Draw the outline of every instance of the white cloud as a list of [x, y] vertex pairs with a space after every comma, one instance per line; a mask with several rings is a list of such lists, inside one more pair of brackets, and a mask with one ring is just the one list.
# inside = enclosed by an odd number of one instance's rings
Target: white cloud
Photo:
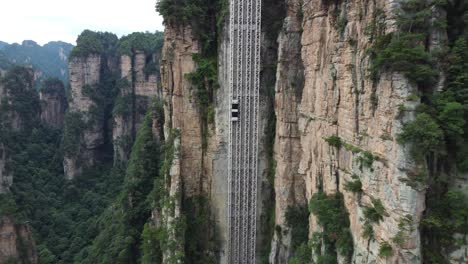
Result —
[[113, 32], [119, 36], [139, 31], [150, 31], [163, 30], [162, 19], [155, 11], [156, 0], [39, 0], [3, 0], [0, 6], [0, 40], [11, 43], [29, 39], [34, 40], [40, 44], [44, 44], [50, 41], [61, 40], [75, 44], [76, 38], [84, 29]]

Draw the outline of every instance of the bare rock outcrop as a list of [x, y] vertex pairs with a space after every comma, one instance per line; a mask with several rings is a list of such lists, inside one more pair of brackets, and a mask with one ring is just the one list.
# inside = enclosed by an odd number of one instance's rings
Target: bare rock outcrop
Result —
[[[407, 152], [396, 140], [396, 135], [401, 131], [402, 121], [398, 116], [398, 104], [408, 104], [406, 98], [416, 88], [399, 74], [386, 74], [374, 83], [368, 76], [369, 58], [365, 51], [370, 47], [370, 39], [366, 27], [380, 18], [390, 31], [393, 27], [394, 2], [381, 0], [370, 3], [363, 1], [332, 3], [316, 1], [288, 1], [288, 13], [280, 40], [280, 55], [277, 78], [277, 92], [275, 110], [278, 118], [275, 147], [277, 166], [275, 183], [276, 199], [276, 221], [279, 226], [284, 225], [285, 208], [303, 203], [322, 189], [327, 194], [342, 192], [348, 212], [354, 244], [353, 260], [357, 263], [417, 263], [421, 261], [421, 251], [419, 233], [416, 227], [424, 207], [424, 192], [413, 189], [402, 181], [408, 178], [407, 174], [411, 166]], [[381, 201], [387, 213], [382, 222], [372, 225], [375, 236], [373, 240], [362, 238], [364, 222], [363, 208], [372, 205], [372, 199]], [[303, 24], [300, 45], [300, 52], [304, 75], [303, 90], [291, 87], [297, 79], [297, 62], [289, 62], [297, 53], [297, 37]], [[402, 245], [396, 245], [392, 241], [399, 231], [398, 224], [407, 214], [412, 216], [411, 232], [405, 234], [406, 242]], [[359, 178], [362, 183], [363, 195], [357, 195], [344, 189], [344, 183], [352, 180], [352, 176]], [[379, 246], [385, 242], [390, 243], [395, 253], [390, 257], [384, 258], [379, 256]], [[339, 137], [347, 147], [336, 148], [325, 141], [331, 136]], [[315, 216], [310, 216], [310, 232], [322, 231]], [[288, 256], [286, 244], [285, 253], [280, 253], [276, 263], [282, 263]], [[374, 158], [367, 165], [363, 165], [363, 154]], [[297, 12], [301, 12], [302, 21], [297, 21]], [[346, 260], [339, 258], [341, 264]], [[305, 198], [302, 193], [305, 186]]]
[[34, 264], [39, 263], [34, 240], [30, 228], [25, 224], [15, 223], [13, 219], [6, 216], [0, 217], [0, 263]]
[[64, 168], [65, 174], [68, 179], [72, 179], [80, 174], [84, 166], [88, 166], [94, 164], [94, 150], [103, 144], [103, 131], [100, 122], [93, 122], [90, 112], [93, 106], [95, 106], [90, 94], [95, 89], [101, 78], [101, 56], [97, 54], [93, 54], [85, 57], [76, 57], [72, 58], [69, 65], [70, 79], [71, 99], [69, 105], [69, 112], [79, 114], [82, 122], [86, 123], [86, 128], [79, 132], [78, 142], [70, 142], [70, 144], [78, 144], [77, 152], [66, 154], [64, 158]]
[[114, 150], [114, 161], [127, 161], [131, 150], [131, 147], [144, 116], [150, 105], [153, 98], [160, 97], [160, 90], [158, 87], [158, 78], [156, 73], [148, 73], [147, 56], [155, 56], [150, 54], [148, 55], [138, 50], [133, 56], [125, 55], [120, 56], [120, 70], [121, 78], [119, 88], [119, 95], [113, 116], [114, 120], [113, 134]]
[[92, 99], [84, 92], [83, 87], [86, 86], [92, 86], [98, 84], [100, 80], [101, 58], [100, 54], [95, 54], [84, 57], [76, 57], [72, 58], [69, 65], [71, 97], [70, 106], [70, 111], [89, 111], [89, 110], [93, 103]]
[[190, 28], [178, 28], [166, 27], [164, 39], [163, 56], [161, 63], [161, 77], [163, 96], [165, 103], [165, 136], [167, 139], [172, 130], [180, 130], [180, 172], [183, 184], [183, 191], [185, 195], [190, 196], [208, 192], [209, 184], [208, 176], [204, 172], [203, 166], [202, 133], [201, 117], [194, 99], [194, 89], [192, 85], [184, 76], [194, 70], [196, 66], [192, 58], [192, 54], [201, 52], [197, 41], [194, 37]]
[[[192, 55], [200, 52], [199, 42], [193, 35], [190, 27], [169, 27], [165, 31], [165, 37], [161, 63], [161, 79], [164, 104], [165, 122], [164, 131], [166, 140], [173, 133], [177, 133], [180, 144], [178, 165], [180, 175], [177, 181], [178, 187], [171, 182], [171, 190], [178, 189], [180, 194], [186, 200], [197, 199], [201, 197], [208, 200], [209, 210], [213, 215], [216, 226], [208, 226], [204, 234], [210, 238], [216, 231], [216, 241], [222, 241], [214, 246], [217, 251], [205, 254], [218, 254], [217, 257], [221, 263], [225, 262], [225, 243], [227, 228], [225, 220], [226, 214], [227, 173], [226, 169], [228, 120], [227, 114], [229, 101], [227, 94], [227, 86], [223, 86], [223, 77], [220, 78], [221, 86], [218, 90], [214, 100], [215, 115], [213, 124], [204, 124], [203, 117], [199, 110], [196, 94], [196, 89], [185, 76], [195, 70], [197, 66], [193, 60]], [[220, 75], [224, 76], [227, 72], [221, 67]], [[200, 241], [201, 245], [207, 246], [208, 241]], [[227, 61], [223, 56], [222, 63]]]
[[302, 23], [300, 16], [302, 5], [296, 1], [286, 1], [287, 11], [282, 30], [279, 36], [278, 61], [275, 93], [276, 133], [274, 149], [274, 158], [276, 162], [275, 181], [275, 218], [275, 225], [281, 227], [282, 233], [275, 232], [270, 255], [270, 263], [286, 263], [291, 255], [290, 249], [291, 235], [286, 223], [285, 214], [289, 207], [307, 203], [305, 195], [305, 177], [298, 170], [301, 153], [299, 123], [299, 107], [304, 86], [304, 71], [301, 56], [301, 45]]
[[62, 128], [64, 123], [65, 111], [67, 106], [67, 102], [65, 94], [65, 90], [64, 86], [62, 82], [58, 80], [49, 80], [44, 83], [44, 87], [41, 89], [39, 94], [41, 102], [41, 120], [50, 126], [58, 128]]

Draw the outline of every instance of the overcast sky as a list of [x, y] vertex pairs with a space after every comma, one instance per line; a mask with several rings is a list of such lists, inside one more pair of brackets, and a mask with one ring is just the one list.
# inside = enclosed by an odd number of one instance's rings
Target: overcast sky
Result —
[[162, 19], [155, 11], [156, 0], [1, 0], [0, 11], [0, 40], [11, 43], [16, 42], [20, 43], [26, 39], [31, 39], [42, 45], [50, 41], [59, 40], [75, 44], [77, 36], [85, 29], [89, 29], [97, 31], [107, 31], [112, 32], [120, 36], [138, 31], [150, 31], [163, 30]]

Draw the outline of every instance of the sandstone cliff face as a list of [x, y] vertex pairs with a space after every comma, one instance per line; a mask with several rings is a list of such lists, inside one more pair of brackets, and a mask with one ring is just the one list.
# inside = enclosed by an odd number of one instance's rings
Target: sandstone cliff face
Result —
[[93, 102], [90, 97], [86, 95], [83, 91], [83, 87], [86, 85], [91, 86], [96, 85], [100, 80], [101, 56], [97, 54], [93, 55], [90, 55], [84, 58], [80, 57], [76, 57], [71, 60], [69, 65], [70, 77], [71, 100], [70, 105], [70, 111], [89, 111], [90, 107], [92, 106]]
[[154, 54], [146, 54], [138, 50], [134, 56], [134, 70], [133, 68], [135, 79], [135, 94], [139, 96], [146, 96], [150, 97], [154, 96], [158, 94], [158, 90], [156, 89], [157, 83], [157, 77], [156, 73], [152, 73], [148, 74], [146, 72], [148, 66], [146, 62], [147, 60], [147, 56], [151, 56], [154, 57]]
[[168, 138], [172, 130], [180, 130], [180, 171], [183, 183], [183, 193], [188, 196], [191, 196], [203, 193], [207, 193], [209, 189], [209, 181], [204, 171], [203, 161], [204, 157], [202, 148], [201, 117], [194, 99], [194, 89], [192, 85], [184, 76], [195, 69], [195, 63], [192, 58], [192, 54], [199, 53], [200, 49], [198, 45], [198, 41], [193, 37], [191, 29], [179, 27], [175, 28], [167, 27], [165, 31], [165, 35], [163, 51], [163, 56], [161, 64], [161, 77], [163, 97], [165, 104], [165, 127], [164, 125], [165, 138]]
[[285, 213], [289, 207], [308, 203], [305, 196], [305, 180], [304, 175], [299, 173], [299, 158], [301, 154], [299, 123], [299, 107], [304, 86], [304, 72], [301, 55], [301, 48], [302, 22], [299, 15], [303, 8], [299, 1], [286, 1], [286, 7], [287, 13], [284, 21], [283, 28], [278, 38], [279, 45], [278, 52], [278, 63], [276, 76], [275, 101], [276, 126], [275, 131], [274, 159], [276, 163], [275, 178], [275, 224], [283, 229], [282, 235], [275, 231], [270, 256], [270, 263], [286, 263], [291, 255], [290, 249], [291, 235], [286, 225]]
[[[71, 60], [69, 65], [70, 79], [71, 99], [69, 105], [69, 112], [81, 113], [84, 122], [87, 123], [91, 120], [89, 113], [94, 103], [88, 94], [86, 94], [85, 89], [95, 89], [100, 80], [101, 66], [101, 56], [96, 54], [83, 57], [76, 57]], [[97, 121], [92, 125], [84, 129], [79, 141], [75, 143], [79, 145], [78, 153], [74, 153], [73, 156], [68, 155], [64, 157], [64, 168], [65, 174], [68, 179], [72, 179], [81, 173], [83, 166], [88, 166], [94, 164], [94, 150], [100, 146], [103, 142], [103, 132]]]
[[[323, 4], [319, 1], [288, 1], [289, 9], [280, 40], [281, 53], [277, 76], [276, 114], [278, 119], [275, 152], [277, 167], [275, 183], [276, 199], [276, 224], [284, 227], [284, 208], [309, 200], [323, 185], [323, 191], [328, 194], [343, 192], [350, 220], [354, 244], [353, 262], [358, 263], [417, 263], [421, 261], [420, 239], [417, 226], [424, 208], [424, 192], [416, 190], [404, 183], [412, 164], [405, 149], [395, 141], [396, 136], [401, 130], [402, 122], [397, 110], [399, 104], [408, 105], [407, 96], [416, 89], [399, 74], [385, 74], [375, 83], [368, 78], [369, 59], [366, 51], [370, 45], [370, 36], [366, 34], [366, 28], [383, 14], [383, 21], [388, 31], [394, 30], [392, 25], [395, 3], [391, 1], [375, 1], [371, 3], [364, 1], [347, 1], [337, 4]], [[363, 208], [372, 204], [371, 199], [381, 200], [388, 215], [379, 223], [372, 225], [376, 239], [362, 238], [364, 220]], [[302, 25], [300, 50], [304, 71], [304, 82], [303, 89], [287, 86], [297, 78], [294, 63], [287, 63], [287, 59], [297, 57], [297, 40]], [[402, 246], [391, 243], [399, 231], [398, 224], [409, 213], [413, 218], [411, 231], [404, 235], [408, 238]], [[362, 183], [362, 196], [344, 190], [343, 186], [346, 181], [351, 181], [353, 175], [357, 175]], [[324, 139], [334, 135], [338, 136], [349, 146], [356, 146], [355, 150], [330, 146]], [[390, 243], [394, 251], [393, 257], [379, 258], [379, 245], [385, 242]], [[365, 151], [369, 151], [375, 160], [367, 167], [362, 165], [362, 156]], [[310, 219], [310, 233], [322, 230], [313, 214]], [[282, 263], [289, 255], [285, 248], [276, 258], [276, 263]], [[303, 15], [302, 21], [297, 20], [299, 10]]]
[[[227, 228], [225, 219], [226, 215], [227, 184], [226, 177], [227, 134], [228, 122], [227, 107], [228, 103], [227, 88], [222, 85], [217, 91], [215, 107], [215, 119], [214, 124], [208, 124], [208, 131], [202, 132], [203, 127], [202, 118], [197, 105], [195, 87], [186, 79], [185, 75], [194, 71], [196, 65], [192, 58], [192, 54], [200, 52], [199, 42], [194, 38], [190, 27], [166, 27], [161, 66], [161, 80], [164, 103], [165, 123], [164, 131], [166, 139], [177, 130], [179, 146], [178, 158], [175, 164], [177, 169], [171, 169], [171, 175], [176, 171], [178, 176], [171, 181], [170, 191], [174, 195], [179, 194], [186, 199], [191, 199], [195, 197], [206, 197], [210, 206], [210, 210], [215, 218], [216, 226], [210, 226], [210, 230], [206, 230], [206, 235], [215, 232], [216, 241], [222, 241], [215, 245], [220, 263], [224, 261], [225, 243]], [[204, 135], [207, 143], [206, 148], [203, 147]], [[176, 209], [171, 215], [177, 215]], [[179, 203], [184, 201], [178, 200]]]
[[132, 143], [148, 108], [152, 98], [156, 97], [160, 97], [160, 89], [158, 89], [158, 78], [156, 73], [146, 74], [147, 66], [146, 60], [147, 56], [144, 52], [137, 51], [133, 56], [123, 55], [120, 58], [120, 68], [121, 80], [124, 80], [120, 88], [119, 95], [122, 104], [125, 104], [123, 111], [114, 112], [113, 143], [114, 141], [114, 161], [124, 161], [128, 160]]
[[41, 120], [45, 123], [52, 127], [61, 128], [63, 127], [65, 112], [67, 104], [64, 87], [61, 82], [51, 83], [46, 87], [43, 87], [39, 94], [41, 102]]
[[39, 263], [34, 241], [32, 237], [32, 232], [26, 224], [16, 224], [12, 218], [4, 216], [0, 218], [0, 263], [34, 264]]

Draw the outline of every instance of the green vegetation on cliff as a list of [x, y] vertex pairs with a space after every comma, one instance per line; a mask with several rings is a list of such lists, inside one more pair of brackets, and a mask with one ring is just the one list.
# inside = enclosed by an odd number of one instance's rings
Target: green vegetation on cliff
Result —
[[[338, 254], [350, 261], [354, 250], [353, 244], [353, 240], [350, 229], [349, 215], [344, 204], [344, 199], [341, 193], [328, 195], [320, 191], [313, 195], [308, 206], [289, 207], [285, 215], [288, 228], [291, 230], [291, 247], [293, 255], [288, 264], [295, 264], [324, 263], [337, 263], [337, 258]], [[309, 231], [309, 217], [311, 213], [316, 219], [322, 230], [321, 232], [314, 232], [313, 236], [310, 240], [308, 239]], [[317, 258], [317, 262], [313, 261], [312, 254]]]
[[159, 68], [159, 64], [164, 37], [162, 32], [148, 33], [137, 32], [123, 37], [119, 40], [117, 50], [120, 55], [127, 55], [133, 58], [136, 53], [140, 52], [144, 53], [146, 57], [145, 66], [145, 73], [147, 76], [151, 74], [155, 74], [160, 75]]
[[[132, 155], [128, 164], [120, 163], [112, 164], [112, 114], [127, 110], [121, 104], [119, 109], [115, 109], [116, 96], [122, 87], [117, 85], [116, 71], [106, 62], [100, 70], [101, 80], [96, 85], [83, 87], [83, 94], [89, 97], [94, 103], [89, 111], [67, 112], [64, 130], [51, 128], [41, 123], [40, 116], [41, 106], [37, 90], [32, 87], [33, 78], [31, 70], [19, 67], [11, 69], [1, 81], [10, 97], [3, 97], [0, 109], [0, 142], [7, 153], [7, 170], [13, 174], [14, 178], [11, 194], [1, 196], [0, 215], [13, 215], [17, 221], [27, 221], [33, 230], [41, 263], [139, 263], [142, 255], [147, 256], [148, 247], [144, 250], [142, 239], [153, 234], [143, 227], [149, 220], [152, 207], [149, 197], [155, 181], [159, 174], [159, 140], [153, 136], [152, 118], [159, 111], [157, 119], [161, 121], [163, 117], [161, 103], [155, 104], [156, 111], [151, 110], [141, 127], [132, 151]], [[83, 168], [81, 175], [72, 180], [65, 180], [63, 166], [63, 156], [75, 157], [83, 146], [83, 132], [91, 127], [101, 130], [104, 137], [104, 144], [94, 151], [99, 152], [95, 160], [95, 165]], [[118, 42], [114, 34], [86, 31], [79, 38], [78, 45], [72, 57], [85, 57], [91, 54], [99, 56], [104, 60], [116, 58], [117, 52], [117, 45], [126, 41]], [[64, 88], [57, 81], [50, 79], [45, 82], [42, 92], [54, 92], [54, 87]], [[152, 39], [152, 52], [157, 53], [162, 44], [161, 32]], [[139, 114], [148, 110], [135, 96], [135, 109]], [[158, 263], [153, 259], [150, 263]], [[153, 73], [157, 65], [152, 68]]]
[[106, 32], [96, 32], [89, 30], [85, 30], [78, 36], [77, 41], [77, 45], [72, 50], [69, 56], [70, 61], [72, 58], [79, 57], [83, 58], [91, 55], [96, 55], [109, 54], [115, 51], [118, 39], [116, 35], [112, 33]]
[[[298, 257], [297, 255], [301, 250], [304, 245], [308, 245], [309, 225], [309, 219], [310, 213], [307, 205], [300, 205], [296, 206], [289, 206], [285, 214], [286, 226], [290, 230], [291, 234], [291, 247], [293, 254], [293, 259], [297, 259]], [[280, 230], [276, 232], [281, 232]], [[276, 235], [281, 235], [280, 233]]]
[[[148, 220], [151, 214], [151, 205], [147, 198], [153, 188], [154, 180], [158, 178], [160, 164], [159, 160], [160, 146], [161, 142], [153, 136], [152, 127], [154, 113], [151, 109], [146, 116], [139, 132], [132, 150], [131, 157], [127, 167], [122, 188], [117, 199], [106, 210], [103, 215], [98, 218], [96, 223], [98, 230], [96, 237], [91, 245], [83, 249], [74, 260], [77, 263], [137, 263], [141, 255], [140, 251], [141, 237], [145, 224]], [[145, 236], [149, 235], [147, 230]]]
[[[421, 222], [424, 260], [433, 263], [445, 263], [447, 254], [456, 246], [455, 233], [465, 234], [468, 227], [468, 206], [465, 195], [459, 190], [454, 181], [460, 175], [468, 171], [466, 159], [468, 152], [468, 71], [468, 36], [466, 32], [468, 25], [468, 5], [461, 0], [446, 1], [411, 0], [402, 2], [396, 21], [400, 32], [383, 35], [377, 38], [371, 51], [372, 57], [371, 71], [376, 80], [380, 71], [385, 70], [402, 73], [412, 82], [417, 85], [420, 104], [414, 111], [415, 115], [414, 120], [404, 123], [402, 132], [398, 137], [398, 142], [409, 146], [411, 155], [416, 163], [414, 174], [419, 176], [409, 182], [410, 186], [427, 186], [426, 203], [427, 207]], [[434, 35], [443, 36], [446, 33], [449, 40], [435, 47], [431, 42]], [[387, 252], [383, 246], [381, 253]]]
[[[108, 198], [116, 188], [119, 180], [116, 171], [111, 175], [98, 168], [93, 171], [85, 171], [80, 179], [68, 183], [63, 176], [62, 153], [60, 146], [62, 132], [58, 129], [53, 129], [41, 123], [39, 118], [40, 106], [37, 91], [31, 86], [32, 74], [30, 70], [22, 68], [15, 68], [8, 73], [2, 81], [8, 89], [14, 89], [5, 100], [12, 102], [5, 108], [3, 103], [0, 112], [2, 116], [2, 128], [0, 141], [4, 144], [8, 159], [7, 167], [14, 177], [11, 193], [16, 205], [11, 204], [6, 208], [11, 211], [15, 208], [17, 221], [28, 221], [34, 232], [39, 255], [42, 263], [72, 263], [73, 257], [85, 244], [89, 243], [89, 234], [94, 232], [94, 216], [99, 215], [107, 204]], [[15, 117], [23, 125], [17, 128], [11, 126], [12, 122], [11, 110], [19, 114]], [[2, 214], [8, 213], [3, 210]]]
[[158, 53], [162, 50], [163, 40], [164, 37], [162, 32], [150, 33], [148, 32], [144, 33], [140, 32], [136, 32], [126, 36], [122, 37], [119, 42], [117, 49], [122, 56], [123, 54], [131, 56], [138, 51], [143, 52], [148, 55]]
[[[312, 214], [316, 216], [319, 224], [323, 227], [323, 231], [320, 235], [325, 251], [322, 254], [336, 257], [338, 253], [348, 259], [350, 259], [353, 253], [353, 241], [350, 230], [349, 216], [346, 208], [344, 204], [344, 199], [342, 193], [337, 193], [333, 195], [327, 195], [322, 192], [315, 193], [310, 201], [309, 208]], [[314, 252], [320, 255], [322, 252]]]
[[71, 44], [59, 41], [55, 42], [50, 42], [42, 46], [31, 40], [27, 40], [20, 44], [15, 43], [13, 44], [6, 44], [0, 47], [0, 68], [8, 69], [16, 65], [31, 66], [42, 74], [35, 77], [37, 77], [36, 85], [38, 86], [40, 82], [50, 77], [58, 78], [65, 83], [69, 80], [68, 71], [68, 63], [67, 58], [73, 47]]
[[156, 9], [163, 17], [166, 24], [176, 28], [187, 25], [191, 27], [193, 35], [201, 44], [201, 51], [197, 54], [193, 54], [193, 59], [198, 66], [195, 70], [185, 76], [192, 83], [196, 90], [196, 99], [202, 119], [203, 148], [207, 147], [208, 125], [214, 122], [214, 108], [213, 104], [215, 91], [219, 87], [218, 80], [218, 48], [222, 26], [228, 7], [226, 0], [197, 0], [193, 1], [181, 0], [159, 0], [156, 5]]

